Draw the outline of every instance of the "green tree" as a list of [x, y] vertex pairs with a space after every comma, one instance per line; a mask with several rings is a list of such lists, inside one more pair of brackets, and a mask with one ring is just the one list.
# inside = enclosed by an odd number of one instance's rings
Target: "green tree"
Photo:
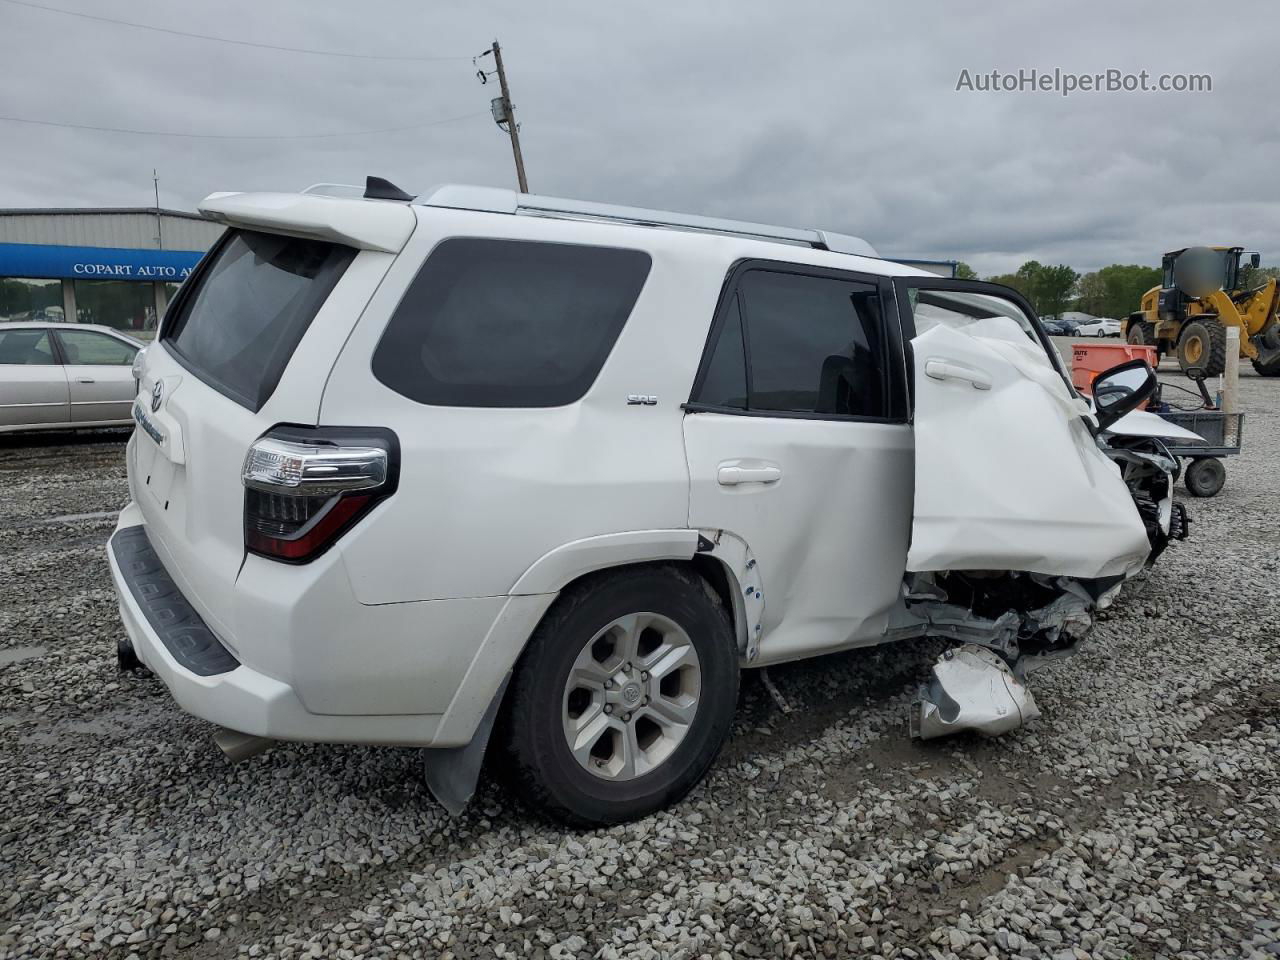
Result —
[[997, 275], [987, 278], [992, 282], [1002, 284], [1013, 288], [1025, 296], [1039, 315], [1057, 315], [1065, 310], [1074, 291], [1078, 276], [1072, 268], [1065, 265], [1047, 266], [1033, 260], [1024, 262], [1015, 273]]
[[1066, 265], [1061, 264], [1051, 267], [1040, 267], [1034, 279], [1036, 296], [1033, 301], [1040, 315], [1060, 316], [1067, 308], [1074, 293], [1079, 276], [1074, 269]]
[[1023, 293], [1031, 303], [1037, 314], [1043, 315], [1045, 312], [1041, 304], [1040, 277], [1044, 267], [1037, 261], [1031, 260], [1023, 263], [1015, 273], [1017, 280], [1016, 289]]
[[1255, 268], [1247, 264], [1241, 266], [1239, 283], [1241, 289], [1252, 289], [1262, 286], [1271, 278], [1280, 279], [1280, 267], [1259, 267]]
[[1160, 285], [1163, 271], [1157, 267], [1113, 264], [1102, 268], [1097, 272], [1105, 288], [1106, 293], [1097, 315], [1121, 319], [1139, 309], [1142, 295], [1152, 287]]
[[954, 277], [958, 279], [973, 280], [978, 279], [977, 273], [966, 263], [961, 261], [956, 263]]
[[999, 284], [1010, 287], [1025, 295], [1026, 291], [1022, 288], [1020, 279], [1016, 274], [1010, 273], [994, 275], [987, 278], [988, 282]]
[[1106, 303], [1107, 293], [1106, 284], [1099, 272], [1095, 271], [1085, 274], [1080, 278], [1077, 288], [1076, 309], [1093, 316], [1100, 316], [1104, 314]]

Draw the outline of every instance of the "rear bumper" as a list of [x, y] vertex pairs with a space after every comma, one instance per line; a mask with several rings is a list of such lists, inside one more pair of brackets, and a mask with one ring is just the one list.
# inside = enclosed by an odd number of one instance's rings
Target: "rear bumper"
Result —
[[120, 578], [151, 630], [176, 662], [190, 672], [205, 678], [231, 672], [241, 664], [220, 641], [188, 601], [165, 568], [149, 540], [145, 525], [118, 528], [109, 542], [108, 548], [115, 568], [120, 571]]
[[273, 739], [399, 745], [431, 745], [441, 718], [435, 715], [345, 716], [309, 713], [291, 685], [240, 663], [208, 629], [177, 590], [164, 595], [164, 583], [173, 584], [160, 564], [160, 575], [148, 565], [148, 555], [155, 557], [148, 544], [139, 548], [139, 538], [146, 539], [141, 511], [132, 503], [121, 514], [117, 529], [106, 549], [124, 628], [138, 658], [164, 682], [179, 705], [191, 714], [227, 728]]
[[137, 658], [162, 680], [180, 706], [193, 715], [235, 731], [278, 740], [440, 747], [467, 745], [541, 617], [555, 597], [555, 593], [366, 605], [355, 600], [336, 554], [328, 571], [302, 569], [249, 556], [235, 589], [235, 605], [226, 618], [236, 624], [236, 636], [218, 636], [187, 601], [147, 539], [145, 520], [136, 503], [128, 504], [106, 549], [123, 624]]

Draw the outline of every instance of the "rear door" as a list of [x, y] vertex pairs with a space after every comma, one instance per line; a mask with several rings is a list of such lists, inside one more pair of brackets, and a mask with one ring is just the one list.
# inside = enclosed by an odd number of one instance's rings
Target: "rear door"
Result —
[[168, 310], [156, 344], [146, 351], [141, 387], [134, 410], [142, 428], [137, 430], [131, 483], [155, 549], [188, 598], [219, 636], [235, 644], [230, 625], [236, 578], [244, 558], [242, 465], [250, 445], [278, 423], [315, 424], [325, 379], [342, 344], [394, 255], [356, 249], [342, 243], [232, 228], [201, 263]]
[[1065, 365], [1041, 328], [1028, 302], [1009, 288], [972, 281], [905, 278], [896, 280], [897, 298], [911, 342], [916, 456], [914, 511], [908, 571], [1009, 570], [1094, 578], [1134, 572], [1150, 552], [1145, 529], [1116, 465], [1099, 450], [1086, 418], [1090, 408], [1073, 390]]
[[22, 327], [0, 328], [0, 429], [28, 426], [44, 426], [67, 423], [69, 416], [67, 380], [62, 366], [58, 364], [48, 331], [42, 328]]
[[71, 421], [77, 424], [129, 421], [135, 391], [132, 364], [139, 348], [120, 338], [96, 331], [69, 328], [55, 331], [65, 370], [69, 393]]
[[901, 345], [888, 282], [879, 277], [755, 260], [736, 267], [725, 288], [683, 425], [690, 476], [690, 526], [727, 532], [744, 540], [758, 562], [756, 582], [764, 603], [759, 663], [792, 659], [878, 637], [899, 597], [910, 529], [912, 450]]

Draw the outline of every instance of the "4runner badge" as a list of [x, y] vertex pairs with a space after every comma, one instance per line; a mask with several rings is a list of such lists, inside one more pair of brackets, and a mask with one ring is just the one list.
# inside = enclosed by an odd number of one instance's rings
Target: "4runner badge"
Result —
[[656, 405], [658, 401], [657, 395], [648, 395], [632, 394], [627, 396], [627, 405]]
[[163, 397], [163, 381], [157, 380], [153, 386], [151, 394], [150, 408], [153, 413], [158, 411], [161, 405]]

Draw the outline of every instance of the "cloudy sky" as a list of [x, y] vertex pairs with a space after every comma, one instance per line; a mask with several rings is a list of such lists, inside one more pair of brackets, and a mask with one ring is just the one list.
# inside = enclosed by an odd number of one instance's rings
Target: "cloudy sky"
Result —
[[[1028, 257], [1087, 270], [1112, 262], [1158, 263], [1161, 251], [1194, 243], [1231, 242], [1263, 250], [1265, 263], [1280, 264], [1280, 92], [1275, 55], [1280, 7], [1267, 1], [1177, 5], [1164, 2], [1050, 3], [655, 2], [457, 3], [387, 0], [327, 5], [303, 0], [21, 0], [0, 0], [0, 115], [70, 124], [259, 139], [204, 139], [135, 135], [0, 121], [0, 206], [150, 205], [152, 168], [159, 169], [162, 205], [190, 210], [212, 190], [293, 190], [317, 181], [360, 182], [368, 172], [386, 176], [412, 192], [442, 181], [514, 186], [509, 143], [486, 112], [497, 85], [480, 86], [470, 59], [497, 37], [504, 47], [532, 191], [861, 234], [886, 255], [963, 259], [985, 275], [1014, 268]], [[1212, 93], [957, 92], [960, 75], [1032, 70], [1208, 73]], [[390, 56], [458, 58], [423, 61], [357, 59], [284, 52], [187, 38], [34, 9], [31, 4], [271, 45]], [[261, 139], [332, 133], [351, 135], [306, 139]]]

